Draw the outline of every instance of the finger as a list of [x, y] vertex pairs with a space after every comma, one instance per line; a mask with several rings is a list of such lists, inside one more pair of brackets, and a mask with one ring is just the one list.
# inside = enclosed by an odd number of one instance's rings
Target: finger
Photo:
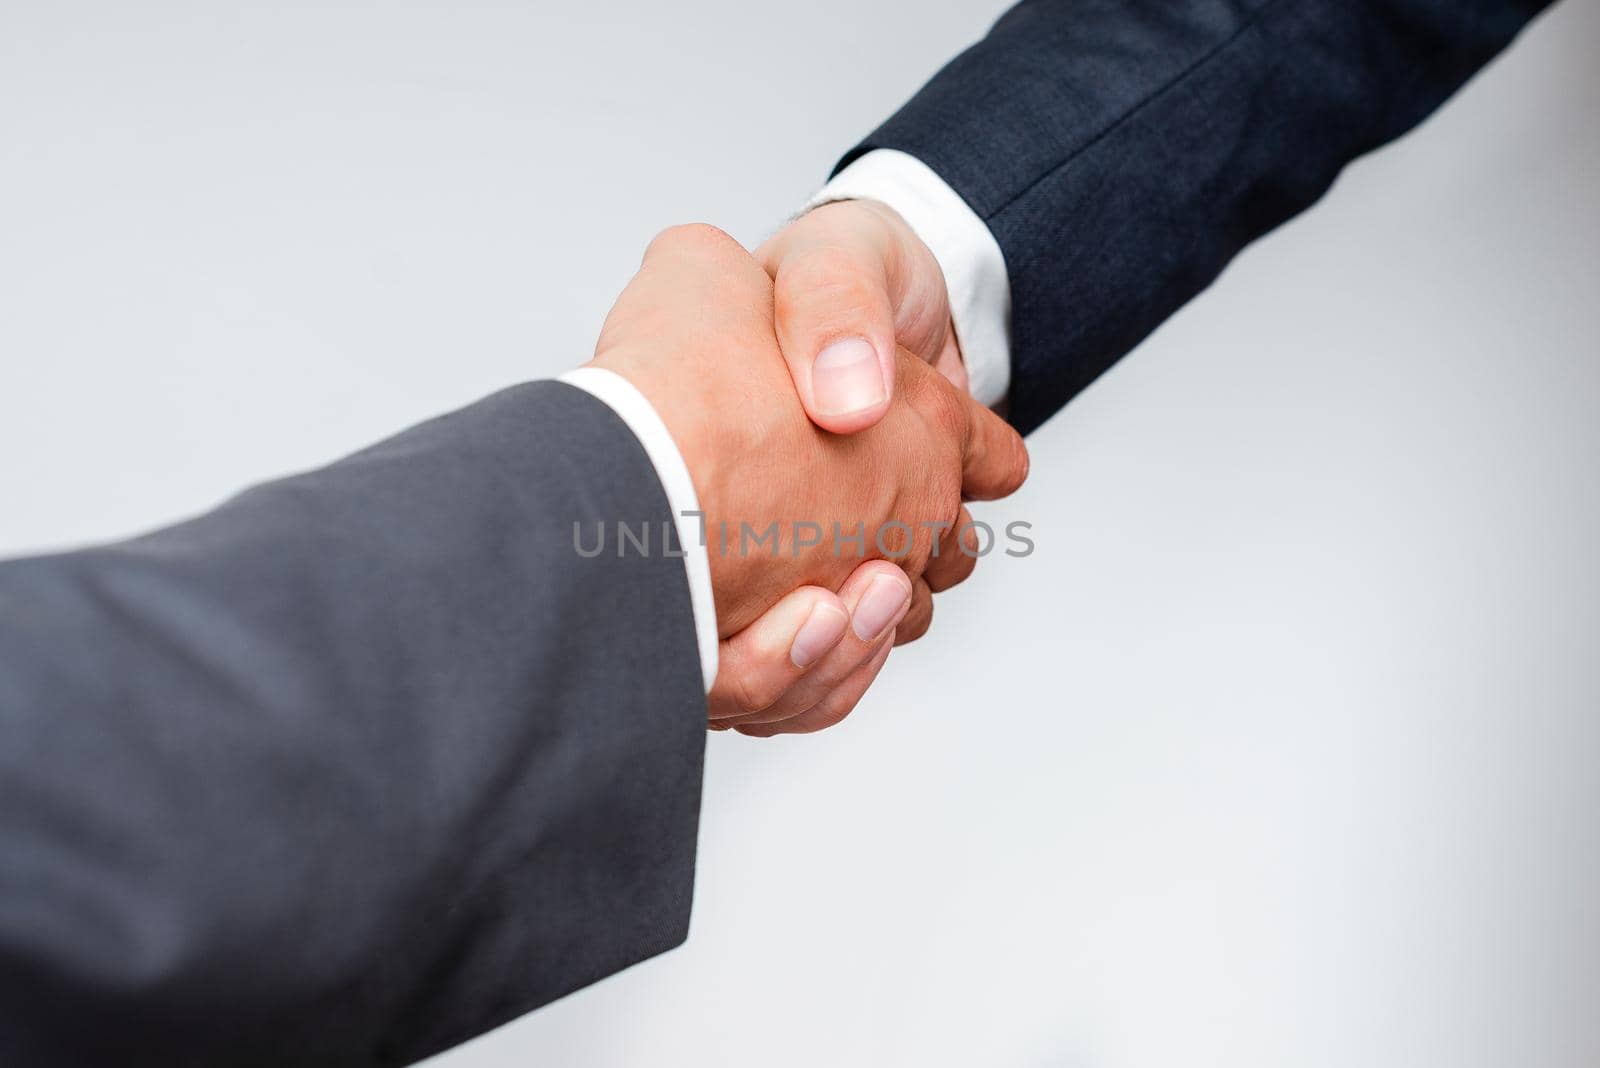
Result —
[[965, 391], [959, 390], [940, 373], [907, 353], [900, 353], [895, 367], [901, 378], [899, 388], [914, 408], [922, 412], [941, 433], [953, 434], [961, 445], [962, 497], [969, 500], [997, 499], [1016, 491], [1028, 475], [1029, 460], [1027, 450], [1016, 430]]
[[963, 497], [968, 500], [992, 500], [1008, 496], [1021, 487], [1029, 471], [1029, 456], [1022, 439], [1015, 429], [968, 394], [961, 395], [967, 416], [966, 431], [963, 447]]
[[846, 635], [850, 617], [842, 601], [831, 591], [817, 587], [803, 587], [786, 596], [754, 622], [720, 644], [718, 673], [708, 699], [709, 717], [714, 721], [757, 713], [775, 704]]
[[753, 737], [771, 737], [779, 734], [810, 733], [836, 725], [844, 720], [857, 706], [880, 672], [895, 644], [894, 636], [889, 636], [869, 661], [860, 667], [822, 702], [798, 716], [774, 723], [737, 726], [735, 730]]
[[923, 573], [923, 577], [932, 592], [942, 592], [966, 580], [977, 566], [977, 536], [971, 526], [972, 518], [966, 507], [962, 505], [952, 526], [942, 530], [933, 547], [933, 555]]
[[910, 606], [902, 620], [895, 629], [896, 644], [906, 644], [924, 636], [931, 625], [933, 614], [933, 604], [932, 593], [926, 581], [919, 579], [915, 582]]
[[784, 242], [773, 271], [774, 328], [803, 406], [817, 426], [838, 433], [853, 433], [877, 423], [888, 409], [894, 385], [895, 317], [883, 251], [861, 230], [847, 227], [797, 226], [795, 234]]
[[768, 707], [724, 721], [733, 724], [772, 722], [803, 713], [822, 701], [839, 685], [872, 657], [915, 600], [912, 583], [900, 568], [886, 561], [869, 561], [859, 566], [839, 591], [839, 597], [851, 617], [851, 624], [844, 636], [816, 665]]

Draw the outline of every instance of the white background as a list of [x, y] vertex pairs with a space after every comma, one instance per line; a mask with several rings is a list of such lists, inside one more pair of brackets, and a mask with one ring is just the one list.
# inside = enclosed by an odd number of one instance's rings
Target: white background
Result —
[[[1020, 498], [979, 514], [1034, 522], [1039, 551], [1026, 561], [993, 558], [941, 605], [931, 637], [898, 653], [856, 717], [831, 735], [771, 742], [711, 738], [691, 942], [442, 1058], [448, 1068], [506, 1065], [1446, 1065], [1591, 1066], [1600, 1061], [1600, 81], [1600, 8], [1569, 0], [1415, 136], [1351, 169], [1323, 205], [1241, 257], [1219, 284], [1031, 439], [1035, 474]], [[675, 221], [712, 220], [754, 244], [824, 178], [833, 160], [986, 26], [1001, 6], [815, 0], [796, 10], [744, 2], [585, 4], [120, 4], [100, 1], [0, 8], [0, 551], [13, 553], [121, 535], [200, 510], [250, 481], [317, 463], [504, 384], [576, 365], [651, 233]]]

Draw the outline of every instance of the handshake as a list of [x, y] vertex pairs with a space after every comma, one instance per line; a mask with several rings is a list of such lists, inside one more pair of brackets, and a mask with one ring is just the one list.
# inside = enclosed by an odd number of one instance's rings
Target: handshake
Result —
[[709, 695], [710, 726], [756, 736], [819, 730], [843, 720], [866, 692], [894, 646], [923, 636], [932, 621], [932, 595], [965, 580], [994, 545], [993, 532], [973, 524], [963, 501], [1002, 498], [1022, 485], [1029, 461], [1019, 434], [969, 395], [940, 266], [932, 253], [893, 209], [867, 199], [825, 204], [798, 219], [752, 254], [712, 226], [680, 226], [657, 236], [605, 322], [591, 367], [619, 374], [644, 395], [677, 446], [699, 500], [695, 542], [683, 537], [683, 552], [708, 555], [719, 665]]

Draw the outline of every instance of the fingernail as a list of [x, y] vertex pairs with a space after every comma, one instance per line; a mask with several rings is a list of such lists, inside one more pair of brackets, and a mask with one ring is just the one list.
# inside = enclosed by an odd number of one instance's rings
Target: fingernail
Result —
[[812, 380], [814, 400], [820, 413], [834, 415], [845, 414], [873, 407], [884, 401], [887, 394], [876, 352], [868, 341], [858, 336], [835, 341], [821, 351], [814, 362]]
[[898, 620], [908, 606], [909, 598], [904, 584], [888, 577], [877, 577], [872, 583], [857, 605], [854, 613], [852, 626], [857, 638], [863, 641], [871, 641], [879, 637], [890, 625]]
[[791, 658], [796, 667], [807, 668], [842, 639], [848, 617], [839, 607], [829, 604], [820, 604], [814, 607], [795, 638], [791, 647]]

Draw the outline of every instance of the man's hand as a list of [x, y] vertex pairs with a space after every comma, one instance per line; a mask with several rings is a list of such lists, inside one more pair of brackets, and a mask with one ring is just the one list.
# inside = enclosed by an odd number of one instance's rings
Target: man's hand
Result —
[[875, 424], [887, 412], [894, 389], [893, 358], [897, 345], [933, 366], [964, 393], [968, 382], [953, 328], [944, 276], [933, 254], [895, 210], [873, 200], [850, 200], [823, 205], [799, 217], [761, 246], [756, 255], [774, 281], [776, 332], [798, 396], [814, 424], [837, 433], [851, 433]]
[[681, 227], [657, 237], [605, 324], [593, 364], [623, 375], [645, 394], [666, 424], [686, 461], [703, 509], [723, 660], [712, 696], [712, 717], [751, 733], [815, 729], [843, 717], [867, 687], [895, 640], [922, 633], [931, 617], [931, 593], [965, 579], [975, 560], [956, 544], [956, 533], [967, 520], [962, 499], [989, 499], [1014, 492], [1027, 473], [1026, 450], [1013, 430], [908, 352], [896, 353], [894, 395], [871, 429], [843, 438], [820, 430], [805, 417], [774, 334], [773, 284], [758, 262], [730, 238], [711, 227]]

